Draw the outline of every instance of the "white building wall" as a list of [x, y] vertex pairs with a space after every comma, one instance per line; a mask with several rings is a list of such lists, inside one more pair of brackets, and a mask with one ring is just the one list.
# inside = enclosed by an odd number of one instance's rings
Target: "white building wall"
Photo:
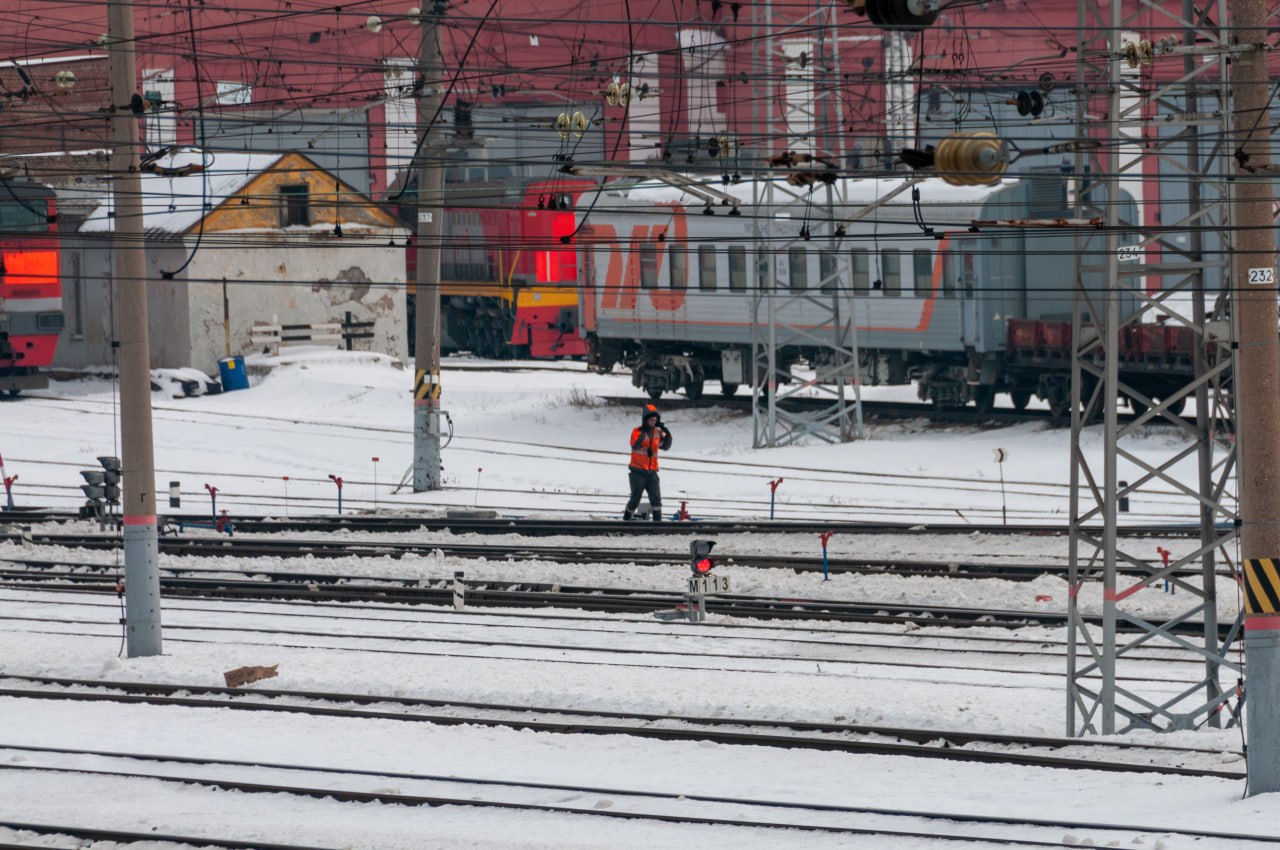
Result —
[[353, 349], [382, 352], [406, 360], [408, 335], [406, 319], [404, 231], [393, 232], [398, 245], [388, 246], [392, 230], [364, 237], [349, 233], [340, 239], [308, 234], [252, 233], [253, 251], [197, 253], [188, 271], [190, 362], [163, 365], [191, 365], [216, 376], [218, 361], [226, 356], [222, 278], [226, 279], [232, 355], [246, 355], [255, 351], [249, 334], [254, 322], [293, 324], [340, 322], [349, 310], [353, 321], [374, 321], [374, 338], [354, 341]]

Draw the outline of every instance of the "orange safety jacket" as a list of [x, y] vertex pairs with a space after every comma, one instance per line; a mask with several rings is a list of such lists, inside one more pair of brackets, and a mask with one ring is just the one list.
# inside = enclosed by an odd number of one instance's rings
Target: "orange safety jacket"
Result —
[[632, 430], [631, 441], [631, 453], [629, 468], [646, 471], [658, 471], [658, 453], [660, 448], [665, 449], [670, 447], [671, 441], [670, 435], [665, 429], [657, 428], [646, 434], [638, 427]]

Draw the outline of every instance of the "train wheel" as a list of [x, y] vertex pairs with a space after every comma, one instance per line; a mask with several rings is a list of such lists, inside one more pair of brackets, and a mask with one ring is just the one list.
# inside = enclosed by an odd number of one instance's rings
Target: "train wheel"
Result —
[[739, 388], [739, 384], [725, 382], [721, 381], [721, 395], [726, 398], [729, 398], [734, 396]]
[[693, 400], [699, 399], [703, 395], [704, 383], [701, 379], [686, 384], [685, 389], [686, 395], [688, 399]]
[[9, 388], [6, 393], [11, 397], [16, 397], [20, 395], [22, 389], [14, 387], [16, 388]]
[[1048, 401], [1051, 415], [1058, 418], [1063, 418], [1069, 416], [1071, 408], [1069, 399], [1057, 398], [1050, 398]]
[[662, 396], [663, 392], [661, 389], [650, 389], [646, 390], [646, 391], [650, 399], [657, 401]]
[[1013, 390], [1010, 394], [1012, 404], [1015, 410], [1020, 412], [1026, 409], [1032, 397], [1032, 392], [1028, 390]]
[[[1170, 415], [1177, 416], [1181, 415], [1185, 407], [1186, 397], [1185, 396], [1169, 404], [1167, 408]], [[15, 391], [11, 391], [12, 394]]]
[[974, 404], [978, 412], [983, 414], [990, 413], [993, 408], [995, 399], [995, 391], [993, 387], [984, 385], [975, 387], [972, 392]]

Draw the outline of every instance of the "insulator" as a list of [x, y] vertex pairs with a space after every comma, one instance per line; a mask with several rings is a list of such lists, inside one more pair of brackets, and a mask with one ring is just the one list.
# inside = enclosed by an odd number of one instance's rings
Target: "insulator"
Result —
[[1131, 68], [1137, 68], [1139, 65], [1139, 54], [1137, 45], [1131, 42], [1126, 42], [1122, 49], [1122, 57], [1126, 63]]
[[938, 175], [948, 184], [960, 186], [997, 185], [1007, 168], [1003, 141], [990, 132], [976, 132], [955, 134], [939, 141], [935, 153], [935, 165]]
[[1046, 72], [1039, 77], [1039, 86], [1042, 92], [1046, 94], [1050, 93], [1056, 86], [1056, 79], [1052, 73]]
[[938, 17], [938, 11], [930, 8], [923, 0], [866, 0], [865, 13], [870, 21], [883, 29], [917, 31], [929, 27]]
[[570, 118], [568, 114], [562, 112], [557, 117], [554, 124], [554, 128], [558, 131], [562, 139], [567, 139], [569, 134], [570, 124]]
[[1145, 65], [1151, 65], [1153, 58], [1153, 46], [1151, 41], [1144, 39], [1138, 44], [1139, 60], [1140, 64]]
[[606, 103], [610, 106], [617, 106], [619, 103], [619, 87], [617, 82], [613, 82], [606, 88], [605, 96]]
[[585, 134], [588, 128], [588, 124], [587, 120], [582, 112], [578, 111], [573, 114], [571, 121], [572, 129], [575, 137], [580, 138]]

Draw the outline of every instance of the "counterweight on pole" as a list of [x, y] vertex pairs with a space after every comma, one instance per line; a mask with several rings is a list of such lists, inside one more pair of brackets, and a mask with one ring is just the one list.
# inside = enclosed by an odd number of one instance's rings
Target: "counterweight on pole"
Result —
[[125, 579], [127, 652], [130, 657], [159, 655], [162, 651], [158, 546], [150, 385], [147, 288], [140, 168], [139, 120], [144, 105], [137, 88], [132, 0], [108, 0], [108, 43], [111, 98], [110, 102], [114, 215], [113, 244], [113, 273], [117, 282], [118, 360], [120, 381]]
[[415, 328], [414, 439], [413, 490], [418, 492], [441, 489], [440, 428], [440, 246], [443, 229], [443, 150], [438, 124], [443, 98], [441, 87], [443, 72], [439, 38], [439, 22], [445, 5], [438, 0], [432, 8], [422, 10], [418, 78], [417, 120], [419, 135], [417, 158], [417, 196]]

